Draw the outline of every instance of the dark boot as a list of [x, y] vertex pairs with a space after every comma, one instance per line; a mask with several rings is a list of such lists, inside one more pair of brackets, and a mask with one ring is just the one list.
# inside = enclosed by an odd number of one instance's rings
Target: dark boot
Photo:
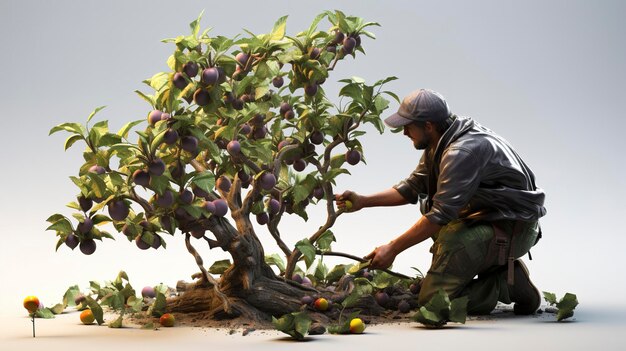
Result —
[[530, 315], [536, 313], [540, 306], [541, 300], [541, 296], [539, 291], [530, 279], [528, 270], [524, 263], [519, 259], [514, 261], [514, 285], [509, 285], [508, 288], [511, 301], [515, 302], [514, 307], [514, 313], [518, 315]]

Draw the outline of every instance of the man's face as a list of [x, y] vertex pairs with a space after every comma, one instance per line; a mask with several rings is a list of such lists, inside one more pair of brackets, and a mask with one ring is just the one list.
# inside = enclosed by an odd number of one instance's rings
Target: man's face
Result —
[[427, 132], [425, 128], [419, 126], [414, 123], [409, 124], [404, 126], [404, 135], [408, 136], [413, 142], [414, 146], [417, 150], [423, 150], [427, 148], [431, 140], [431, 135]]

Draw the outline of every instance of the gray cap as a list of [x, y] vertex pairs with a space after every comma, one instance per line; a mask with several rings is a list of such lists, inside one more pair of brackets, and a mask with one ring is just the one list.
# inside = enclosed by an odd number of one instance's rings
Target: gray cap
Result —
[[419, 89], [414, 91], [404, 98], [397, 112], [384, 120], [389, 127], [396, 128], [412, 123], [414, 121], [429, 121], [434, 122], [443, 121], [451, 115], [449, 108], [443, 96], [435, 91], [427, 89]]

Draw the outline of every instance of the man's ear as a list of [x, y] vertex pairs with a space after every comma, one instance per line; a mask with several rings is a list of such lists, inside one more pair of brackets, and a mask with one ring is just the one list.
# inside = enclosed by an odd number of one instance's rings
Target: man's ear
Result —
[[434, 124], [430, 121], [426, 121], [424, 125], [424, 128], [426, 132], [432, 133], [435, 129], [435, 128]]

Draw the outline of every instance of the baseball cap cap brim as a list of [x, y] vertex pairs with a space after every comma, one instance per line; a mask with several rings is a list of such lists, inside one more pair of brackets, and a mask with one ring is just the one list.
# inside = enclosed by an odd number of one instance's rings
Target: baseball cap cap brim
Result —
[[406, 118], [402, 116], [399, 113], [395, 113], [385, 119], [384, 123], [391, 128], [397, 128], [402, 127], [413, 122], [413, 120]]

